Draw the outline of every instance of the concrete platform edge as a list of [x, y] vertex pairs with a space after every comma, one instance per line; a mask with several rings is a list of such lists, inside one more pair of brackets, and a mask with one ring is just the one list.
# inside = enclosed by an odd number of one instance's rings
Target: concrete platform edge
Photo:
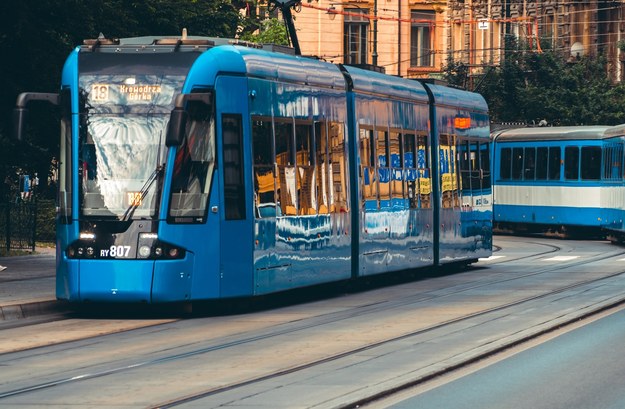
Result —
[[0, 321], [6, 321], [29, 318], [38, 317], [45, 315], [49, 315], [61, 313], [67, 310], [67, 306], [64, 302], [56, 300], [51, 300], [47, 301], [41, 301], [29, 303], [8, 305], [0, 306]]

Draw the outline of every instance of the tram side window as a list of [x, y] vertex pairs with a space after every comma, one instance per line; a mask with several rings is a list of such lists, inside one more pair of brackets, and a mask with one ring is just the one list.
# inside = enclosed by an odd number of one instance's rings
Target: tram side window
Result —
[[603, 170], [602, 179], [607, 180], [614, 180], [612, 181], [620, 180], [622, 172], [621, 167], [622, 145], [610, 144], [603, 149]]
[[620, 178], [623, 173], [623, 147], [622, 145], [618, 145], [615, 150], [614, 159], [612, 169], [613, 167], [613, 171], [614, 179], [618, 180]]
[[479, 143], [480, 161], [481, 177], [482, 189], [490, 189], [491, 185], [491, 176], [490, 153], [490, 143]]
[[242, 128], [242, 119], [241, 115], [235, 114], [229, 115], [225, 113], [222, 117], [223, 141], [224, 183], [224, 194], [225, 216], [225, 220], [238, 220], [245, 219], [245, 189], [243, 175]]
[[475, 153], [470, 151], [470, 146], [468, 141], [463, 141], [458, 145], [459, 167], [460, 172], [459, 172], [461, 187], [462, 190], [466, 192], [471, 190], [472, 169], [471, 160], [471, 155]]
[[565, 148], [565, 179], [570, 180], [577, 180], [579, 177], [579, 147], [569, 146]]
[[331, 203], [331, 210], [336, 213], [343, 213], [349, 211], [348, 191], [348, 187], [346, 179], [347, 170], [345, 161], [346, 157], [345, 145], [344, 124], [337, 122], [328, 123], [328, 134], [329, 140], [332, 182]]
[[311, 124], [296, 124], [295, 128], [296, 144], [296, 158], [298, 178], [299, 182], [298, 189], [299, 215], [311, 215], [316, 214], [316, 200], [314, 174], [315, 167], [314, 164], [315, 159], [313, 151], [312, 140], [313, 134]]
[[482, 169], [481, 156], [478, 154], [479, 150], [479, 143], [476, 141], [469, 141], [469, 149], [470, 154], [469, 158], [470, 162], [471, 180], [471, 189], [474, 191], [482, 189], [482, 176], [483, 174]]
[[377, 130], [376, 135], [378, 167], [379, 193], [380, 204], [386, 207], [390, 198], [390, 175], [389, 164], [388, 141], [388, 132], [379, 130]]
[[604, 173], [603, 178], [607, 180], [620, 180], [622, 177], [622, 168], [623, 146], [615, 144], [610, 146], [604, 150]]
[[521, 180], [523, 176], [523, 148], [513, 148], [512, 153], [512, 180]]
[[391, 199], [404, 199], [402, 170], [403, 166], [403, 156], [401, 152], [401, 135], [397, 132], [390, 132], [389, 137], [390, 168], [391, 176]]
[[276, 212], [275, 188], [274, 184], [272, 146], [273, 147], [271, 119], [265, 119], [258, 117], [252, 117], [252, 139], [254, 163], [255, 203], [256, 212], [256, 217], [276, 217]]
[[378, 208], [377, 201], [377, 181], [375, 167], [375, 150], [373, 134], [373, 130], [369, 129], [360, 128], [359, 132], [360, 152], [360, 163], [362, 179], [362, 192], [363, 206], [366, 208]]
[[292, 122], [280, 121], [275, 121], [275, 143], [277, 171], [277, 180], [279, 203], [283, 215], [296, 215], [298, 207], [297, 194], [298, 178], [295, 166], [295, 152], [293, 144], [293, 126]]
[[432, 188], [430, 170], [430, 156], [429, 158], [430, 147], [428, 143], [427, 135], [425, 133], [417, 135], [417, 166], [418, 188], [414, 191], [419, 193], [419, 207], [424, 208], [431, 208], [432, 204], [431, 195], [432, 197]]
[[532, 147], [528, 148], [525, 148], [524, 153], [524, 180], [535, 180], [535, 175], [536, 167], [535, 165], [536, 149]]
[[548, 174], [548, 180], [560, 180], [561, 176], [561, 151], [560, 147], [549, 147]]
[[536, 171], [535, 176], [536, 180], [546, 180], [547, 178], [548, 162], [549, 158], [548, 153], [548, 148], [544, 147], [540, 147], [536, 149]]
[[499, 172], [501, 180], [511, 180], [511, 172], [512, 152], [512, 148], [502, 148], [500, 152], [501, 159], [500, 160], [500, 168]]
[[317, 187], [316, 190], [316, 202], [318, 206], [318, 214], [328, 214], [330, 209], [330, 203], [329, 199], [330, 195], [329, 191], [330, 185], [328, 157], [327, 124], [323, 122], [316, 122], [315, 127], [316, 174], [315, 175]]
[[192, 103], [188, 107], [189, 119], [186, 129], [184, 141], [178, 148], [174, 164], [172, 183], [172, 191], [170, 205], [170, 217], [179, 218], [185, 218], [189, 217], [198, 218], [204, 216], [207, 208], [209, 191], [215, 163], [215, 145], [213, 107], [202, 103]]
[[[459, 187], [457, 181], [458, 176], [455, 162], [457, 157], [455, 135], [451, 134], [441, 134], [439, 141], [439, 150], [438, 154], [439, 158], [441, 194], [443, 208], [452, 208], [460, 205], [459, 201], [458, 192]], [[467, 149], [466, 146], [461, 149]]]
[[[72, 209], [72, 137], [71, 114], [71, 102], [69, 89], [64, 89], [61, 94], [61, 107], [62, 111], [61, 120], [61, 130], [60, 153], [58, 166], [59, 172], [59, 178], [58, 185], [59, 193], [58, 200], [60, 223], [67, 224], [71, 223]], [[82, 114], [81, 118], [86, 117]]]
[[601, 176], [601, 147], [597, 146], [586, 146], [581, 148], [581, 179], [586, 180], [599, 180]]
[[408, 201], [408, 206], [411, 208], [418, 208], [419, 201], [418, 182], [418, 172], [417, 168], [418, 156], [416, 152], [416, 142], [414, 134], [403, 134], [403, 150], [404, 176], [403, 174], [405, 196]]

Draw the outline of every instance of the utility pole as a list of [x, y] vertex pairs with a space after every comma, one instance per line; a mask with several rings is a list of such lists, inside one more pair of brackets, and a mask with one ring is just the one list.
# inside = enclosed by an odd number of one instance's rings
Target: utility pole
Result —
[[295, 8], [296, 6], [302, 2], [299, 0], [268, 0], [268, 4], [273, 4], [280, 9], [287, 28], [290, 40], [295, 52], [295, 55], [301, 55], [301, 51], [295, 27], [293, 20], [293, 16], [291, 10]]
[[377, 0], [374, 0], [373, 13], [373, 42], [372, 61], [372, 65], [376, 67], [378, 62], [377, 43]]

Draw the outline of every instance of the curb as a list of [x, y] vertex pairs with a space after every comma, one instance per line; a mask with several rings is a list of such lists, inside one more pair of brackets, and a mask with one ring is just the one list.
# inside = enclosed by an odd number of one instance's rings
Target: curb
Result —
[[38, 316], [60, 313], [66, 310], [64, 303], [57, 300], [52, 300], [48, 301], [44, 301], [21, 304], [8, 305], [4, 306], [0, 306], [0, 322], [20, 319], [31, 318]]

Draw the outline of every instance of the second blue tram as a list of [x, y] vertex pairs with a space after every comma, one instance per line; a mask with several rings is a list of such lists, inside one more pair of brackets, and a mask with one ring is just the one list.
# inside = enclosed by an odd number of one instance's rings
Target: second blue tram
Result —
[[621, 244], [625, 242], [625, 124], [608, 128], [604, 133], [605, 140], [603, 158], [603, 172], [605, 183], [601, 196], [602, 217], [601, 219], [603, 231], [608, 239]]
[[493, 162], [494, 166], [493, 193], [494, 229], [499, 232], [539, 232], [565, 237], [603, 237], [602, 229], [611, 217], [606, 210], [608, 206], [606, 192], [620, 184], [622, 179], [622, 139], [606, 133], [608, 126], [573, 126], [569, 127], [543, 127], [510, 129], [493, 133]]
[[[73, 51], [65, 64], [58, 102], [62, 112], [57, 253], [57, 298], [77, 302], [183, 302], [255, 295], [393, 271], [453, 263], [467, 264], [492, 254], [492, 200], [489, 153], [489, 122], [486, 101], [477, 94], [263, 49], [227, 44], [224, 40], [199, 38], [172, 39], [142, 38], [91, 41]], [[30, 99], [44, 99], [36, 93], [21, 96], [21, 110]]]

